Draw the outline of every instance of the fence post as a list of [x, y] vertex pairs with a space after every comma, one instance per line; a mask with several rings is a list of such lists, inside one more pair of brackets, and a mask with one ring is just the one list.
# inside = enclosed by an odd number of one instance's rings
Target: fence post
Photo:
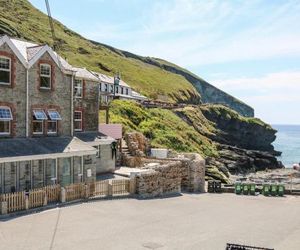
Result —
[[132, 196], [133, 195], [136, 193], [136, 173], [130, 173], [130, 179], [129, 188], [129, 192]]
[[47, 206], [48, 200], [46, 192], [44, 194], [44, 199], [43, 206]]
[[66, 202], [66, 191], [64, 187], [61, 187], [60, 199], [61, 203], [62, 203]]
[[1, 214], [3, 215], [8, 213], [8, 210], [7, 201], [2, 201], [1, 204]]
[[112, 183], [108, 183], [108, 197], [112, 197], [113, 195]]
[[25, 209], [28, 210], [29, 208], [29, 195], [25, 195]]
[[85, 198], [88, 199], [90, 195], [89, 192], [89, 187], [86, 183], [84, 186], [85, 194]]

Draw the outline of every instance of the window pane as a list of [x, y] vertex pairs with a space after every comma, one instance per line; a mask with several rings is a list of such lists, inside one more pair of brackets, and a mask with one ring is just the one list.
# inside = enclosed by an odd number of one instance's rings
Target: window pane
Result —
[[41, 121], [34, 121], [33, 124], [33, 133], [43, 133], [43, 122]]
[[82, 170], [81, 163], [82, 157], [77, 156], [73, 158], [74, 165], [73, 163], [74, 171], [74, 183], [77, 183], [82, 181]]
[[0, 121], [0, 133], [2, 133], [9, 134], [10, 132], [10, 121]]
[[0, 120], [12, 120], [12, 114], [10, 108], [8, 108], [4, 107], [0, 108]]
[[82, 118], [82, 112], [75, 112], [74, 115], [74, 119], [77, 120], [81, 120]]
[[10, 82], [10, 72], [8, 71], [1, 71], [0, 69], [0, 83], [4, 83], [9, 84]]
[[44, 161], [42, 160], [35, 160], [33, 161], [32, 162], [32, 168], [33, 184], [33, 188], [39, 188], [44, 186]]
[[40, 85], [41, 83], [40, 87], [45, 88], [50, 88], [51, 87], [50, 78], [51, 77], [47, 77], [42, 76], [40, 77], [41, 81]]
[[10, 60], [7, 58], [0, 57], [0, 69], [4, 69], [9, 70], [10, 68]]
[[31, 187], [31, 176], [30, 161], [19, 162], [19, 191], [24, 191], [22, 190], [30, 189]]
[[82, 88], [79, 88], [75, 87], [74, 92], [75, 97], [82, 97]]
[[56, 160], [54, 159], [48, 159], [46, 160], [45, 161], [45, 177], [46, 185], [52, 185], [56, 183], [56, 179], [55, 181], [56, 175]]
[[4, 172], [4, 191], [5, 193], [16, 192], [16, 169], [17, 167], [16, 162], [11, 162], [13, 163], [5, 163]]
[[70, 184], [71, 182], [71, 159], [69, 158], [60, 158], [59, 160], [58, 158], [59, 168], [59, 177], [61, 186], [66, 186]]
[[80, 121], [75, 121], [74, 124], [74, 129], [78, 131], [81, 131], [82, 129], [82, 122]]
[[55, 121], [48, 121], [47, 127], [48, 133], [57, 133], [57, 122]]
[[41, 65], [40, 68], [40, 74], [43, 75], [50, 76], [51, 74], [51, 66], [49, 65]]

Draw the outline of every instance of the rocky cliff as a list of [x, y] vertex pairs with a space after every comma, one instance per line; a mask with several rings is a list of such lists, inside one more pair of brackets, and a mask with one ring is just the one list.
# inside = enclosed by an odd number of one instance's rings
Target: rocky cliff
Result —
[[113, 102], [111, 108], [111, 122], [121, 122], [124, 126], [124, 131], [137, 131], [141, 132], [150, 140], [153, 147], [163, 147], [172, 149], [178, 152], [199, 152], [206, 160], [207, 165], [206, 174], [207, 178], [218, 179], [228, 184], [230, 174], [254, 172], [260, 170], [277, 168], [281, 168], [282, 164], [277, 161], [276, 157], [279, 153], [275, 151], [271, 143], [275, 140], [276, 131], [269, 125], [256, 118], [244, 117], [227, 107], [220, 105], [192, 105], [173, 110], [167, 110], [158, 108], [152, 109], [147, 109], [134, 102], [124, 101], [119, 100]]

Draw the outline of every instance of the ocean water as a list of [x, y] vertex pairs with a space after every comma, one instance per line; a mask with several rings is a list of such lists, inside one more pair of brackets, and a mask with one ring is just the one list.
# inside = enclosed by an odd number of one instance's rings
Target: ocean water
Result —
[[296, 163], [300, 163], [300, 125], [271, 125], [277, 130], [278, 130], [276, 139], [273, 143], [275, 150], [281, 151], [282, 152], [282, 156], [277, 158], [287, 167], [292, 167], [292, 165]]

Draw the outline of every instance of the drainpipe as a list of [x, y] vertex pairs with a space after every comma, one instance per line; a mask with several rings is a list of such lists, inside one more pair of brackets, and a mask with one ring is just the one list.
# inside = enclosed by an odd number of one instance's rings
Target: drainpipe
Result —
[[71, 81], [71, 135], [73, 138], [74, 134], [74, 120], [73, 122], [74, 118], [74, 89], [73, 91], [74, 87], [74, 77], [75, 75], [73, 71]]
[[29, 71], [30, 70], [26, 69], [26, 136], [28, 139], [29, 135]]

